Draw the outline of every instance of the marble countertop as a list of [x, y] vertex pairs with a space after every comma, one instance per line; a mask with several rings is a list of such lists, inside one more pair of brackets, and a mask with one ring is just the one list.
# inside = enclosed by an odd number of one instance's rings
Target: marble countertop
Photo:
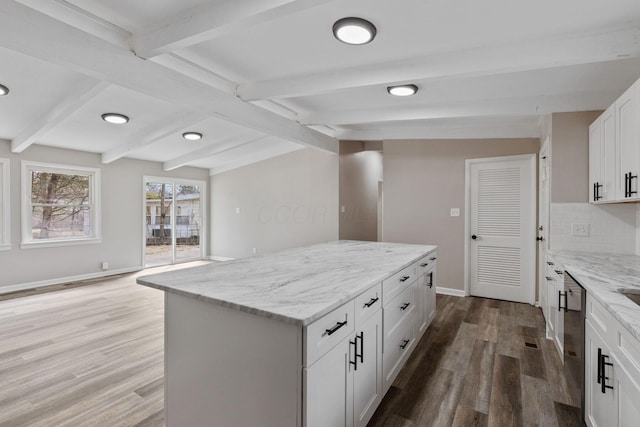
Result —
[[266, 255], [249, 257], [230, 261], [139, 277], [137, 283], [165, 291], [190, 297], [257, 315], [303, 326], [308, 325], [414, 261], [435, 250], [437, 246], [351, 241], [338, 241], [285, 250]]
[[640, 291], [640, 256], [570, 251], [551, 251], [550, 256], [554, 263], [560, 266], [582, 285], [593, 297], [603, 304], [610, 313], [634, 336], [640, 341], [640, 307], [619, 292], [620, 289], [634, 289]]

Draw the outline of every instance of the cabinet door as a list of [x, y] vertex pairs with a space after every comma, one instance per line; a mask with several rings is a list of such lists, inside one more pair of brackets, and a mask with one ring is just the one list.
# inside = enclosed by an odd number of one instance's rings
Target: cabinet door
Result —
[[554, 280], [552, 276], [548, 275], [546, 276], [547, 292], [547, 305], [548, 307], [546, 321], [547, 319], [547, 337], [555, 342], [557, 317], [558, 307], [558, 301], [557, 288]]
[[618, 177], [617, 162], [616, 130], [615, 109], [615, 105], [608, 108], [600, 117], [602, 130], [601, 132], [602, 144], [600, 156], [600, 168], [601, 174], [599, 179], [602, 186], [599, 190], [600, 201], [613, 201], [622, 196], [617, 193], [616, 178]]
[[353, 361], [354, 347], [352, 340], [345, 339], [324, 355], [312, 365], [304, 370], [305, 387], [306, 393], [304, 401], [304, 427], [351, 427], [353, 423], [353, 378], [350, 361]]
[[615, 382], [614, 388], [618, 399], [617, 404], [617, 413], [619, 417], [617, 426], [621, 427], [637, 427], [640, 420], [640, 385], [637, 381], [637, 376], [631, 375], [619, 361], [614, 356]]
[[428, 325], [429, 303], [429, 290], [428, 286], [429, 280], [429, 272], [419, 277], [416, 292], [416, 312], [417, 338], [421, 337]]
[[426, 275], [427, 283], [427, 328], [434, 318], [436, 313], [436, 285], [437, 281], [436, 268], [434, 268]]
[[597, 186], [601, 185], [602, 181], [602, 167], [603, 145], [602, 122], [602, 116], [601, 116], [589, 126], [589, 202], [598, 202], [598, 190]]
[[[616, 410], [617, 388], [615, 377], [616, 375], [616, 363], [612, 366], [604, 365], [604, 375], [601, 374], [603, 367], [600, 362], [599, 353], [609, 357], [607, 361], [611, 362], [613, 360], [611, 352], [609, 348], [604, 341], [591, 325], [589, 320], [585, 320], [585, 421], [589, 427], [613, 427], [618, 426], [618, 414]], [[614, 385], [613, 389], [606, 388], [603, 393], [602, 387], [603, 375], [607, 385]], [[637, 418], [633, 421], [637, 422]]]
[[554, 294], [558, 307], [551, 315], [555, 316], [554, 335], [554, 341], [559, 354], [560, 359], [564, 361], [564, 308], [567, 302], [564, 296], [563, 283], [559, 280], [554, 280]]
[[380, 309], [359, 331], [356, 336], [357, 348], [357, 364], [354, 368], [353, 376], [354, 380], [354, 413], [355, 427], [365, 427], [382, 399], [382, 313]]
[[[639, 133], [640, 125], [638, 122], [638, 84], [634, 84], [615, 102], [616, 131], [619, 151], [618, 155], [619, 169], [617, 179], [617, 192], [619, 200], [629, 200], [638, 199], [638, 174], [640, 170], [640, 154]], [[632, 178], [626, 178], [629, 174]]]

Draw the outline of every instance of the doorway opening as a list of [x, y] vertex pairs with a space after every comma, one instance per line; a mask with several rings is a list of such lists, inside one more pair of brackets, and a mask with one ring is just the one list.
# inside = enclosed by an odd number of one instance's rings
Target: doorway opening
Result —
[[144, 177], [144, 267], [150, 267], [203, 259], [206, 235], [205, 228], [205, 185], [203, 181], [180, 180], [152, 177]]

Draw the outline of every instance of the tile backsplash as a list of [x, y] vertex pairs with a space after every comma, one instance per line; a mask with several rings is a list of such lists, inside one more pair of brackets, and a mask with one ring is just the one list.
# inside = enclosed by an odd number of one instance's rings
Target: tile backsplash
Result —
[[[635, 224], [640, 225], [640, 207], [633, 203], [619, 204], [594, 205], [587, 203], [551, 203], [550, 224], [551, 229], [550, 246], [552, 250], [571, 250], [591, 252], [602, 252], [626, 254], [638, 254], [640, 231]], [[588, 236], [576, 235], [578, 230], [585, 225], [588, 227]]]

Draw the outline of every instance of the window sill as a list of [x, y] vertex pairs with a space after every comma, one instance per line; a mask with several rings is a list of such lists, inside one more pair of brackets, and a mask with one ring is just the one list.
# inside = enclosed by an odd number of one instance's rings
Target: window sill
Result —
[[52, 239], [50, 240], [36, 241], [22, 242], [20, 246], [21, 249], [29, 249], [42, 248], [55, 247], [72, 246], [92, 244], [98, 244], [102, 243], [102, 238], [85, 238], [83, 239], [74, 239], [56, 240]]

